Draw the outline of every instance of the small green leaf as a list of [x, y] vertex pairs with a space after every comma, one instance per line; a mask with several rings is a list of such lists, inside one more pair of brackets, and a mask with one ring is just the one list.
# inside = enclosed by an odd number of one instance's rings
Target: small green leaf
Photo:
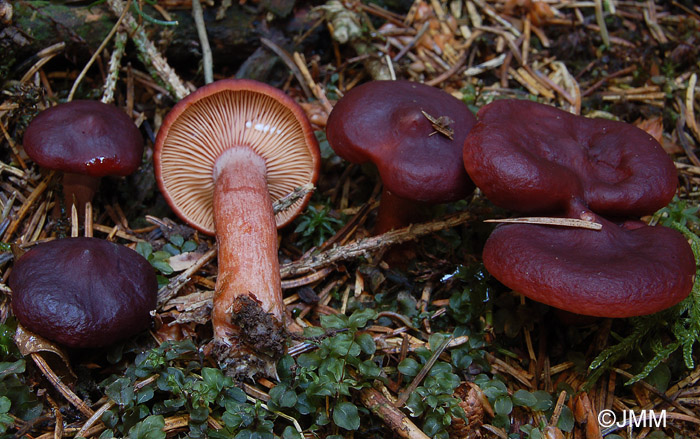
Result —
[[[293, 427], [290, 425], [285, 428], [282, 435], [282, 439], [301, 439], [302, 437], [300, 433]], [[330, 436], [326, 438], [328, 439]]]
[[161, 273], [165, 275], [169, 275], [173, 273], [174, 271], [170, 265], [166, 261], [160, 260], [153, 260], [151, 263], [153, 267], [160, 271]]
[[0, 381], [4, 379], [7, 376], [13, 374], [21, 374], [25, 372], [25, 365], [26, 367], [25, 360], [21, 359], [14, 362], [0, 362]]
[[0, 413], [5, 413], [9, 412], [11, 406], [11, 402], [10, 399], [5, 396], [0, 396]]
[[123, 377], [117, 379], [105, 388], [105, 394], [120, 406], [123, 407], [130, 406], [134, 404], [135, 395], [133, 386], [131, 382], [128, 378]]
[[270, 399], [274, 402], [280, 407], [294, 407], [297, 402], [297, 397], [296, 393], [285, 384], [279, 384], [273, 388], [269, 391]]
[[537, 399], [537, 403], [529, 408], [533, 410], [538, 411], [546, 411], [552, 408], [554, 404], [553, 403], [551, 395], [545, 391], [541, 390], [536, 390], [538, 391], [533, 392], [533, 396]]
[[365, 326], [369, 320], [373, 320], [377, 318], [377, 312], [372, 309], [364, 309], [353, 312], [349, 319], [349, 327], [352, 329], [357, 329], [361, 328]]
[[135, 249], [137, 253], [138, 253], [146, 259], [148, 260], [151, 255], [153, 251], [153, 249], [150, 243], [143, 241], [139, 241], [137, 244]]
[[367, 379], [374, 379], [379, 377], [381, 373], [381, 369], [375, 362], [371, 360], [367, 360], [358, 364], [357, 368], [360, 373]]
[[530, 392], [525, 390], [521, 389], [516, 391], [513, 395], [512, 400], [515, 405], [521, 406], [532, 407], [536, 405], [538, 401], [537, 397]]
[[182, 254], [183, 253], [185, 253], [194, 251], [197, 249], [197, 245], [194, 241], [188, 240], [181, 247]]
[[348, 402], [339, 402], [334, 408], [332, 417], [335, 424], [340, 427], [347, 430], [357, 430], [360, 425], [360, 419], [357, 407], [355, 404]]
[[558, 421], [556, 426], [560, 429], [565, 432], [571, 432], [574, 427], [574, 417], [572, 411], [567, 407], [569, 406], [564, 405]]
[[506, 395], [500, 396], [495, 400], [494, 406], [494, 410], [497, 414], [506, 415], [510, 414], [513, 408], [513, 403], [510, 397]]
[[132, 439], [166, 439], [166, 433], [164, 432], [165, 422], [163, 416], [156, 415], [152, 415], [145, 418], [143, 421], [139, 422], [129, 429], [129, 437]]
[[410, 377], [416, 376], [420, 371], [422, 367], [418, 362], [411, 358], [405, 358], [398, 366], [397, 368], [401, 373]]
[[176, 247], [169, 243], [165, 244], [162, 248], [163, 251], [168, 253], [170, 257], [171, 256], [177, 255], [181, 253], [180, 249]]
[[357, 335], [355, 342], [360, 346], [362, 352], [368, 355], [373, 355], [376, 350], [376, 345], [372, 336], [368, 333], [364, 333]]
[[184, 243], [184, 239], [181, 235], [177, 234], [173, 234], [175, 235], [171, 235], [169, 239], [170, 243], [176, 247], [182, 247], [183, 243]]

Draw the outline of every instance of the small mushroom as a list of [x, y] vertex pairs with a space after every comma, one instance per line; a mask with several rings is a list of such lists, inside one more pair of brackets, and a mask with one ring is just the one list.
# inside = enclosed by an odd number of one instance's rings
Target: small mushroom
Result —
[[532, 299], [573, 313], [601, 317], [628, 317], [654, 313], [674, 305], [684, 299], [691, 291], [695, 273], [695, 261], [692, 251], [682, 235], [667, 227], [651, 227], [639, 221], [629, 221], [617, 224], [595, 215], [594, 220], [604, 226], [600, 231], [527, 224], [502, 224], [497, 226], [486, 242], [483, 252], [483, 259], [486, 269], [504, 285]]
[[630, 124], [602, 119], [593, 119], [575, 115], [551, 106], [524, 100], [497, 100], [481, 108], [477, 115], [479, 120], [464, 142], [464, 162], [467, 172], [475, 183], [494, 204], [523, 213], [560, 213], [568, 210], [573, 200], [579, 200], [595, 213], [610, 217], [637, 217], [652, 213], [670, 202], [676, 190], [677, 176], [674, 164], [656, 140], [648, 133]]
[[107, 175], [118, 176], [126, 176], [134, 172], [141, 163], [144, 145], [142, 136], [132, 120], [120, 108], [97, 101], [76, 100], [49, 108], [35, 117], [28, 126], [23, 139], [23, 145], [27, 154], [42, 168], [63, 171], [63, 189], [66, 208], [71, 208], [75, 196], [78, 210], [82, 214], [86, 202], [91, 201], [99, 186], [100, 178]]
[[285, 322], [277, 247], [277, 228], [288, 224], [307, 205], [310, 194], [295, 202], [290, 208], [275, 215], [272, 209], [272, 202], [291, 192], [297, 187], [316, 181], [319, 172], [320, 156], [316, 139], [303, 110], [289, 97], [279, 90], [257, 81], [228, 79], [214, 82], [199, 89], [178, 103], [165, 118], [156, 139], [154, 160], [157, 180], [163, 194], [175, 213], [186, 222], [206, 234], [216, 235], [218, 246], [218, 273], [212, 318], [215, 345], [227, 347], [240, 344], [240, 326], [232, 322], [231, 311], [237, 299], [252, 295], [264, 310], [280, 322]]
[[383, 191], [376, 224], [374, 230], [377, 234], [409, 225], [428, 205], [455, 201], [467, 197], [475, 188], [466, 173], [462, 161], [462, 148], [465, 137], [477, 120], [464, 103], [442, 90], [419, 83], [407, 81], [373, 81], [354, 88], [345, 94], [334, 107], [329, 117], [326, 130], [329, 144], [339, 156], [353, 163], [371, 162], [376, 165], [383, 183]]
[[135, 251], [123, 246], [95, 238], [81, 238], [62, 239], [39, 244], [17, 259], [9, 278], [9, 285], [12, 291], [12, 309], [19, 322], [27, 329], [48, 339], [73, 348], [90, 348], [106, 346], [149, 328], [151, 320], [150, 312], [156, 309], [157, 293], [157, 284], [155, 272], [149, 263]]

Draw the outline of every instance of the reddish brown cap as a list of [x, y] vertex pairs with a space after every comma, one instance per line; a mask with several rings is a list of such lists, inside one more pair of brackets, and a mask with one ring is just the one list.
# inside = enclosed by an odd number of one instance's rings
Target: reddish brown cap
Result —
[[566, 212], [573, 199], [581, 200], [595, 213], [611, 216], [640, 216], [652, 213], [670, 202], [677, 187], [677, 174], [672, 161], [653, 137], [637, 127], [621, 122], [577, 116], [550, 106], [523, 100], [497, 100], [481, 108], [477, 114], [479, 121], [466, 138], [464, 145], [464, 163], [469, 174], [475, 183], [494, 204], [521, 212]]
[[504, 285], [534, 300], [577, 314], [605, 317], [626, 317], [650, 314], [667, 308], [683, 300], [691, 292], [696, 266], [691, 247], [680, 233], [665, 227], [651, 227], [639, 221], [631, 221], [619, 225], [598, 217], [594, 219], [604, 226], [601, 231], [526, 224], [504, 224], [497, 226], [487, 241], [483, 253], [483, 261], [488, 271]]
[[[227, 79], [214, 82], [199, 89], [175, 105], [163, 122], [156, 139], [154, 160], [156, 176], [162, 193], [176, 214], [185, 221], [202, 232], [213, 235], [215, 231], [212, 202], [214, 188], [213, 169], [216, 161], [223, 151], [236, 146], [248, 146], [266, 161], [268, 188], [273, 201], [290, 193], [296, 188], [317, 180], [320, 164], [320, 155], [316, 138], [303, 110], [288, 96], [278, 89], [254, 80]], [[281, 227], [289, 223], [306, 205], [310, 198], [310, 193], [276, 216], [277, 227]]]
[[30, 331], [69, 347], [82, 348], [105, 346], [149, 328], [151, 320], [150, 312], [156, 308], [157, 296], [157, 283], [154, 269], [141, 255], [126, 247], [95, 238], [67, 238], [40, 244], [26, 253], [15, 262], [9, 281], [12, 292], [12, 309], [19, 322]]
[[[464, 103], [442, 90], [419, 83], [407, 81], [372, 81], [352, 89], [335, 105], [329, 117], [326, 130], [328, 142], [338, 155], [353, 163], [371, 162], [376, 165], [385, 188], [400, 197], [411, 200], [435, 203], [455, 201], [466, 197], [475, 187], [465, 172], [462, 160], [462, 148], [465, 137], [477, 120]], [[432, 123], [421, 111], [436, 119], [447, 117], [453, 121], [448, 126], [454, 130], [453, 140], [437, 132]]]
[[128, 175], [134, 172], [141, 163], [144, 145], [142, 136], [132, 120], [120, 108], [98, 101], [76, 100], [49, 108], [36, 116], [28, 126], [23, 139], [24, 149], [29, 156], [42, 167], [72, 173], [85, 174], [95, 177], [110, 175]]

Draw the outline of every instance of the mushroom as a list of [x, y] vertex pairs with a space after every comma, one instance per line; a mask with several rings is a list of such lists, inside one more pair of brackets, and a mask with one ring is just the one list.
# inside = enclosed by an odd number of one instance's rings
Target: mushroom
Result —
[[550, 106], [530, 101], [505, 99], [495, 101], [481, 108], [478, 113], [478, 122], [464, 142], [464, 165], [472, 180], [494, 204], [523, 213], [554, 213], [567, 211], [573, 199], [577, 199], [597, 214], [613, 217], [641, 216], [654, 212], [670, 202], [676, 190], [677, 178], [674, 164], [653, 136], [632, 125], [603, 119], [593, 119], [575, 115]]
[[602, 317], [628, 317], [654, 313], [672, 306], [684, 299], [691, 291], [695, 273], [695, 260], [689, 245], [680, 233], [665, 227], [651, 227], [640, 221], [626, 221], [619, 225], [596, 215], [594, 220], [603, 226], [600, 231], [527, 224], [502, 224], [497, 226], [486, 242], [483, 252], [483, 261], [487, 270], [504, 285], [532, 299], [572, 313]]
[[25, 328], [46, 338], [72, 348], [90, 348], [106, 346], [149, 328], [152, 311], [156, 309], [157, 293], [157, 284], [155, 272], [149, 263], [140, 255], [127, 247], [95, 238], [80, 238], [60, 239], [39, 244], [20, 257], [15, 263], [9, 278], [9, 285], [12, 291], [12, 309], [17, 319]]
[[[308, 204], [310, 193], [295, 202], [290, 208], [275, 215], [271, 203], [299, 187], [317, 180], [320, 158], [317, 141], [303, 111], [293, 100], [278, 89], [253, 80], [225, 79], [202, 87], [175, 105], [164, 120], [156, 140], [154, 160], [157, 181], [164, 196], [175, 213], [187, 223], [204, 233], [216, 236], [218, 245], [218, 273], [212, 316], [215, 344], [225, 350], [240, 343], [240, 325], [232, 322], [231, 309], [240, 307], [239, 298], [252, 296], [266, 313], [270, 313], [278, 322], [284, 322], [284, 304], [282, 298], [276, 228], [286, 226]], [[260, 334], [258, 341], [264, 341], [265, 336]]]
[[408, 225], [416, 220], [428, 205], [455, 201], [467, 197], [475, 188], [467, 175], [462, 162], [462, 147], [466, 136], [477, 120], [464, 103], [440, 89], [409, 81], [372, 81], [352, 89], [339, 100], [329, 116], [326, 131], [329, 144], [339, 156], [353, 163], [371, 162], [376, 165], [383, 183], [383, 191], [374, 232], [378, 234]]
[[144, 145], [142, 136], [132, 120], [119, 108], [99, 101], [77, 100], [52, 107], [40, 113], [31, 121], [24, 135], [23, 144], [26, 153], [42, 168], [63, 171], [63, 188], [65, 204], [69, 209], [75, 199], [81, 217], [86, 203], [91, 201], [99, 186], [100, 178], [108, 175], [125, 176], [134, 172], [141, 163]]
[[[597, 222], [603, 226], [600, 231], [527, 224], [499, 225], [485, 243], [483, 258], [487, 270], [503, 284], [533, 299], [573, 313], [604, 317], [624, 317], [652, 313], [676, 304], [690, 293], [695, 273], [695, 261], [689, 245], [680, 233], [663, 227], [651, 227], [633, 218], [652, 213], [667, 204], [673, 197], [678, 181], [672, 161], [652, 136], [633, 126], [619, 122], [577, 116], [549, 106], [529, 101], [499, 100], [485, 106], [477, 114], [479, 121], [464, 141], [464, 164], [471, 178], [494, 204], [520, 212], [554, 215]], [[613, 222], [603, 217], [619, 218]]]

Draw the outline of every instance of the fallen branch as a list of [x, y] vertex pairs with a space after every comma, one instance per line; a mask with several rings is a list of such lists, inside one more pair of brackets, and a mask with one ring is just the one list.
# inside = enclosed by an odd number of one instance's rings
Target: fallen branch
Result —
[[390, 231], [380, 235], [370, 237], [342, 246], [337, 246], [318, 254], [313, 254], [305, 258], [281, 266], [281, 277], [286, 278], [314, 271], [342, 260], [352, 259], [368, 255], [370, 252], [379, 250], [389, 246], [416, 239], [422, 236], [462, 224], [474, 219], [474, 215], [470, 212], [466, 211], [451, 216], [433, 221]]

